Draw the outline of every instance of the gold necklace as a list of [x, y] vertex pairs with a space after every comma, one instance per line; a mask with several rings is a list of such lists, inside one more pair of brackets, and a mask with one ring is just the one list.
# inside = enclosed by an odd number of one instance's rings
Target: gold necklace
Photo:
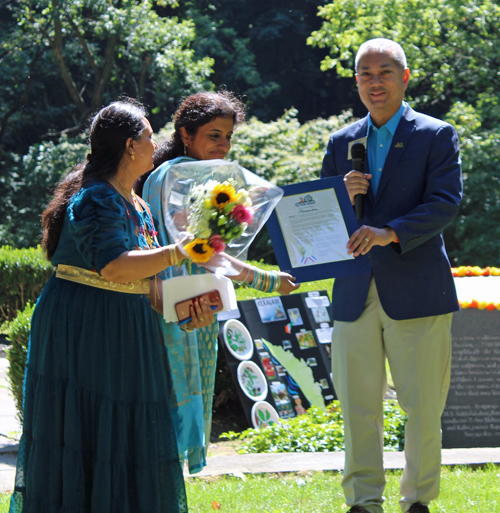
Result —
[[[119, 187], [126, 196], [126, 197], [131, 199], [133, 204], [136, 209], [142, 211], [142, 208], [140, 202], [132, 188], [131, 193], [128, 193], [127, 191], [116, 176], [112, 177], [115, 179]], [[156, 232], [152, 234], [149, 230], [145, 224], [144, 229], [144, 235], [147, 244], [150, 249], [154, 249], [155, 247], [154, 243], [156, 242], [155, 238]]]
[[139, 207], [136, 197], [135, 193], [132, 188], [131, 192], [127, 191], [119, 180], [116, 175], [113, 178], [117, 183], [119, 187], [125, 195], [127, 200], [128, 200], [133, 204], [136, 209], [137, 210], [141, 210], [142, 212], [142, 208]]

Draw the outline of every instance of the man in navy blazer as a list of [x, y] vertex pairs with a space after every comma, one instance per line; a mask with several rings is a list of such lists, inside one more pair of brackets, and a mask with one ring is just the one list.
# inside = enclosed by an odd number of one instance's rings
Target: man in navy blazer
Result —
[[[438, 496], [441, 458], [441, 419], [449, 386], [451, 362], [451, 313], [459, 309], [454, 283], [441, 232], [456, 216], [462, 195], [462, 182], [457, 133], [451, 125], [415, 111], [403, 100], [410, 74], [401, 45], [386, 39], [374, 39], [364, 43], [357, 53], [355, 67], [360, 97], [369, 112], [368, 116], [331, 135], [323, 162], [321, 177], [342, 176], [352, 203], [357, 193], [364, 196], [364, 217], [359, 221], [360, 227], [350, 238], [347, 251], [355, 256], [367, 255], [371, 262], [372, 275], [336, 278], [333, 290], [332, 306], [335, 323], [332, 340], [332, 373], [337, 394], [341, 402], [345, 424], [346, 454], [343, 487], [350, 513], [381, 513], [385, 480], [383, 466], [383, 398], [387, 387], [385, 363], [387, 357], [400, 405], [408, 415], [405, 436], [406, 465], [401, 482], [401, 508], [403, 512], [428, 513], [428, 503]], [[352, 169], [350, 149], [354, 142], [362, 142], [367, 149], [363, 173]]]

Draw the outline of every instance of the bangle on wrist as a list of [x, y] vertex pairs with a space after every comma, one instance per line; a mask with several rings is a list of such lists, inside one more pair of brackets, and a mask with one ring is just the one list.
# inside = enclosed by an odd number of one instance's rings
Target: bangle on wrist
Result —
[[[164, 261], [167, 263], [167, 267], [171, 266], [175, 266], [177, 265], [179, 261], [176, 250], [176, 246], [174, 245], [167, 245], [169, 246], [164, 246], [162, 249], [162, 253]], [[167, 256], [167, 252], [168, 254], [168, 259]]]
[[274, 291], [278, 291], [280, 289], [281, 285], [281, 277], [278, 272], [277, 274], [276, 272], [276, 283]]
[[259, 279], [260, 274], [260, 270], [256, 267], [254, 267], [254, 276], [252, 281], [250, 285], [251, 288], [253, 288], [257, 289], [257, 283]]
[[274, 292], [275, 290], [276, 280], [276, 276], [274, 271], [271, 271], [270, 274], [269, 279], [270, 277], [268, 292]]
[[170, 257], [167, 258], [167, 253], [169, 253], [168, 246], [163, 246], [162, 249], [162, 253], [163, 259], [167, 265], [166, 265], [167, 267], [170, 266]]
[[244, 279], [240, 281], [243, 283], [246, 283], [251, 271], [252, 271], [253, 267], [254, 266], [250, 266], [248, 269], [248, 271]]
[[176, 266], [178, 264], [179, 260], [177, 255], [176, 246], [174, 245], [170, 245], [169, 248], [170, 256], [171, 260], [171, 264], [172, 266]]

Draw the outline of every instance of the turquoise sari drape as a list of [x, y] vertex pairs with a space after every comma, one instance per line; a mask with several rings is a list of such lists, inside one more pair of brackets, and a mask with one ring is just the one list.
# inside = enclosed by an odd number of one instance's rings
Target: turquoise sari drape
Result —
[[[167, 350], [172, 379], [172, 384], [170, 406], [181, 460], [187, 460], [190, 473], [200, 472], [206, 464], [206, 452], [210, 438], [212, 411], [212, 404], [218, 343], [218, 323], [214, 322], [211, 326], [186, 333], [180, 329], [176, 323], [166, 323], [161, 315], [157, 314], [161, 319], [162, 333]], [[162, 186], [171, 165], [183, 160], [193, 160], [185, 157], [180, 157], [162, 164], [148, 177], [143, 190], [143, 197], [150, 205], [158, 232], [158, 240], [162, 246], [172, 243], [164, 225], [162, 202]], [[161, 277], [165, 279], [188, 273], [186, 266], [179, 268], [168, 268]], [[202, 274], [208, 271], [193, 264], [191, 268], [191, 274]]]

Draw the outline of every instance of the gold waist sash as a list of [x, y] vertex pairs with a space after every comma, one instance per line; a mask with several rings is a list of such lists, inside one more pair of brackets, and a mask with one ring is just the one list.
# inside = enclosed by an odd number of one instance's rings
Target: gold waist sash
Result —
[[71, 281], [98, 288], [117, 292], [149, 295], [150, 287], [150, 280], [148, 279], [139, 280], [125, 283], [117, 283], [106, 280], [96, 272], [69, 265], [58, 264], [55, 277]]

